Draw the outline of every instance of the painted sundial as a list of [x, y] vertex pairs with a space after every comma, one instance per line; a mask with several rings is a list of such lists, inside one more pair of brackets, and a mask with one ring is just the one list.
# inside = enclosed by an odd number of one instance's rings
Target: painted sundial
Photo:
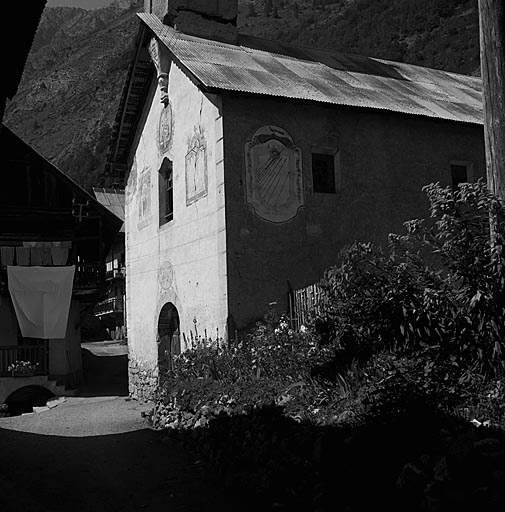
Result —
[[158, 145], [161, 153], [165, 153], [171, 148], [173, 136], [173, 115], [172, 108], [170, 102], [167, 102], [166, 106], [161, 109], [158, 131]]
[[287, 221], [293, 218], [304, 203], [301, 148], [294, 145], [292, 137], [283, 129], [276, 126], [264, 126], [257, 130], [249, 141], [245, 145], [246, 189], [246, 199], [258, 216], [271, 222], [278, 223]]

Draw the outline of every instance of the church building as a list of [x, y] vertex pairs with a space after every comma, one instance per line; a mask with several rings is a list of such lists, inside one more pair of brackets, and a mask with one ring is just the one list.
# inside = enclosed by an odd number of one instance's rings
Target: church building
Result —
[[108, 163], [109, 179], [125, 185], [126, 279], [130, 390], [135, 397], [149, 397], [156, 385], [159, 368], [170, 364], [170, 358], [199, 337], [229, 340], [261, 319], [272, 302], [280, 312], [287, 309], [287, 292], [316, 282], [334, 261], [339, 250], [356, 240], [385, 244], [389, 233], [401, 231], [404, 221], [428, 215], [428, 203], [421, 187], [434, 181], [450, 187], [485, 176], [482, 93], [479, 78], [378, 59], [292, 45], [238, 34], [236, 27], [237, 0], [193, 1], [162, 0], [146, 2], [140, 20], [136, 49], [122, 97]]

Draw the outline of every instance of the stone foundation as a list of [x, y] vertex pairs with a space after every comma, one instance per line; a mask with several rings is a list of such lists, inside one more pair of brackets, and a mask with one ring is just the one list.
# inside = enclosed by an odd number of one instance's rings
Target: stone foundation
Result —
[[154, 399], [158, 381], [158, 370], [157, 366], [139, 362], [129, 359], [128, 365], [129, 375], [129, 395], [133, 398], [138, 400], [149, 401]]

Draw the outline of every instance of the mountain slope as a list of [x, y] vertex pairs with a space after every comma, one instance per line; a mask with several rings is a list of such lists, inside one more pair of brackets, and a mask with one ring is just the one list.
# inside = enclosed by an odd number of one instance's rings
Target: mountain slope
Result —
[[[5, 122], [44, 156], [88, 189], [99, 183], [111, 131], [132, 52], [138, 25], [135, 13], [143, 8], [142, 0], [118, 0], [111, 6], [91, 11], [70, 7], [45, 8], [17, 95], [6, 110]], [[478, 22], [477, 0], [239, 0], [240, 12], [238, 20], [240, 32], [293, 43], [394, 60], [469, 74], [477, 74], [479, 69]]]
[[108, 140], [116, 112], [126, 73], [132, 54], [138, 23], [135, 15], [139, 7], [138, 3], [131, 6], [117, 4], [93, 11], [69, 8], [49, 8], [45, 10], [16, 96], [7, 109], [5, 122], [49, 160], [88, 189], [95, 185], [103, 167]]
[[[242, 0], [239, 21], [242, 32], [267, 38], [309, 46], [393, 60], [467, 74], [477, 74], [480, 65], [479, 54], [478, 0], [260, 0]], [[266, 6], [270, 3], [272, 7], [269, 16]], [[256, 15], [251, 16], [251, 6]], [[276, 4], [276, 14], [273, 9]]]

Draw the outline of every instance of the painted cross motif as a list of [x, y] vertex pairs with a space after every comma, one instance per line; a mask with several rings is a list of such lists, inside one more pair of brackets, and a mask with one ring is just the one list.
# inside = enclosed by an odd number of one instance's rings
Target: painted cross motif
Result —
[[279, 127], [273, 126], [264, 126], [256, 131], [249, 142], [245, 143], [246, 191], [246, 199], [257, 215], [265, 220], [276, 223], [288, 221], [296, 215], [300, 207], [304, 204], [301, 148], [294, 145], [292, 138], [286, 131]]
[[188, 151], [185, 158], [186, 192], [186, 203], [188, 206], [202, 197], [207, 195], [208, 184], [207, 167], [207, 147], [205, 138], [201, 130], [195, 131], [195, 133], [188, 146]]

